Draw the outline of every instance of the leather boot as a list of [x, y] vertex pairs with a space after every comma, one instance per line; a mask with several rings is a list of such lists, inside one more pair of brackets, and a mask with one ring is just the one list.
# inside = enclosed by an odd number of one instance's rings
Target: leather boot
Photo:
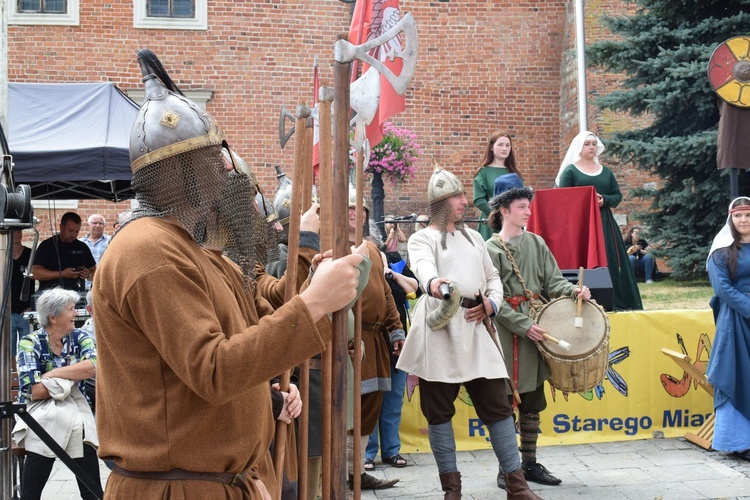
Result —
[[444, 500], [459, 500], [462, 498], [461, 489], [461, 476], [460, 472], [450, 472], [448, 473], [442, 473], [439, 475], [442, 489], [445, 493]]
[[507, 500], [541, 500], [541, 497], [538, 496], [531, 491], [524, 477], [521, 467], [520, 467], [513, 472], [504, 474], [507, 496]]
[[505, 484], [504, 474], [501, 467], [499, 470], [497, 476], [497, 484], [498, 488], [505, 490], [506, 489]]

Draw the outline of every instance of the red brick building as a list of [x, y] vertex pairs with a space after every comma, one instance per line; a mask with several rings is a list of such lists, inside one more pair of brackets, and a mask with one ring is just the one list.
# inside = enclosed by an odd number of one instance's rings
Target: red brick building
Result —
[[[312, 97], [312, 64], [317, 54], [322, 84], [332, 85], [332, 49], [337, 35], [348, 31], [351, 5], [335, 0], [194, 0], [196, 19], [184, 29], [161, 29], [164, 23], [144, 15], [147, 0], [70, 0], [67, 24], [38, 24], [39, 15], [25, 16], [10, 5], [8, 77], [13, 82], [113, 82], [126, 93], [142, 89], [135, 52], [145, 46], [155, 51], [179, 86], [187, 91], [208, 91], [207, 110], [217, 118], [235, 150], [246, 159], [267, 191], [275, 190], [274, 165], [291, 166], [293, 143], [281, 151], [278, 140], [278, 120], [280, 105], [291, 107]], [[407, 110], [393, 121], [417, 133], [424, 152], [419, 173], [398, 190], [386, 185], [386, 213], [425, 212], [425, 188], [433, 160], [455, 172], [469, 189], [482, 155], [487, 135], [496, 128], [512, 132], [518, 163], [527, 184], [537, 189], [550, 188], [570, 140], [577, 131], [576, 84], [573, 1], [554, 0], [401, 0], [401, 10], [415, 15], [419, 34], [419, 51], [416, 75], [406, 96]], [[601, 14], [626, 13], [623, 0], [586, 1], [587, 44], [610, 36], [600, 25]], [[616, 212], [626, 215], [634, 206], [627, 189], [652, 180], [633, 169], [608, 162], [621, 184], [626, 199]], [[604, 114], [589, 105], [589, 127], [606, 138], [615, 128], [628, 126], [630, 120]], [[130, 207], [130, 203], [80, 202], [75, 209], [84, 217], [95, 212], [103, 213], [110, 224], [117, 213]], [[589, 70], [589, 92], [592, 97], [609, 91], [616, 85], [617, 77]], [[57, 225], [42, 221], [43, 231]], [[57, 221], [65, 208], [56, 208]]]

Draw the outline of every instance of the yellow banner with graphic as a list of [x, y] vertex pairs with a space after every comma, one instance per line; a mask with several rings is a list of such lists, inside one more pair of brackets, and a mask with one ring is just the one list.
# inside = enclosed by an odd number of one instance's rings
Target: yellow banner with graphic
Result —
[[[670, 358], [661, 353], [662, 347], [687, 354], [700, 372], [705, 372], [714, 334], [714, 325], [711, 309], [700, 310], [643, 311], [608, 313], [611, 329], [609, 361], [607, 375], [601, 384], [586, 393], [565, 394], [545, 383], [548, 408], [541, 414], [541, 433], [538, 445], [570, 444], [641, 439], [653, 437], [656, 431], [661, 431], [665, 437], [683, 436], [688, 431], [696, 432], [712, 412], [712, 397]], [[419, 407], [419, 387], [417, 378], [410, 375], [407, 381], [400, 432], [402, 453], [429, 451], [426, 421]], [[453, 424], [458, 450], [490, 449], [489, 435], [476, 414], [466, 390], [462, 388], [457, 400]], [[447, 358], [445, 362], [463, 362]]]

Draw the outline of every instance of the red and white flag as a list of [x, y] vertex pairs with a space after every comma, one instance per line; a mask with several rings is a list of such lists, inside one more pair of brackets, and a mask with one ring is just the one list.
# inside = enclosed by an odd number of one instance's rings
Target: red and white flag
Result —
[[[399, 4], [398, 0], [357, 0], [352, 19], [349, 35], [349, 42], [355, 45], [360, 45], [383, 34], [399, 22], [400, 18]], [[378, 111], [373, 120], [367, 127], [366, 134], [371, 148], [380, 143], [382, 139], [382, 129], [383, 123], [393, 116], [405, 110], [405, 96], [398, 95], [386, 78], [380, 74], [381, 86], [381, 93]], [[374, 49], [369, 53], [372, 57], [381, 61], [396, 75], [400, 75], [403, 67], [403, 60], [397, 57], [392, 60], [386, 56], [392, 51], [400, 51], [404, 48], [403, 32], [383, 45]], [[357, 78], [357, 70], [358, 60], [353, 63], [352, 82]], [[363, 63], [362, 74], [367, 71], [369, 65]]]

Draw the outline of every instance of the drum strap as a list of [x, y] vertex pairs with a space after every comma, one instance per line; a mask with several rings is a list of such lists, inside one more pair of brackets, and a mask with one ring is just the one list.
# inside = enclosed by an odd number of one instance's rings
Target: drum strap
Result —
[[[516, 310], [519, 304], [524, 301], [529, 301], [529, 307], [532, 312], [541, 308], [543, 303], [538, 294], [534, 294], [532, 290], [528, 289], [514, 258], [510, 250], [497, 232], [493, 236], [502, 247], [510, 263], [515, 274], [524, 290], [524, 296], [519, 296], [507, 298], [505, 299], [517, 300], [517, 298], [523, 298], [514, 306], [514, 310]], [[532, 313], [531, 318], [535, 317]]]

